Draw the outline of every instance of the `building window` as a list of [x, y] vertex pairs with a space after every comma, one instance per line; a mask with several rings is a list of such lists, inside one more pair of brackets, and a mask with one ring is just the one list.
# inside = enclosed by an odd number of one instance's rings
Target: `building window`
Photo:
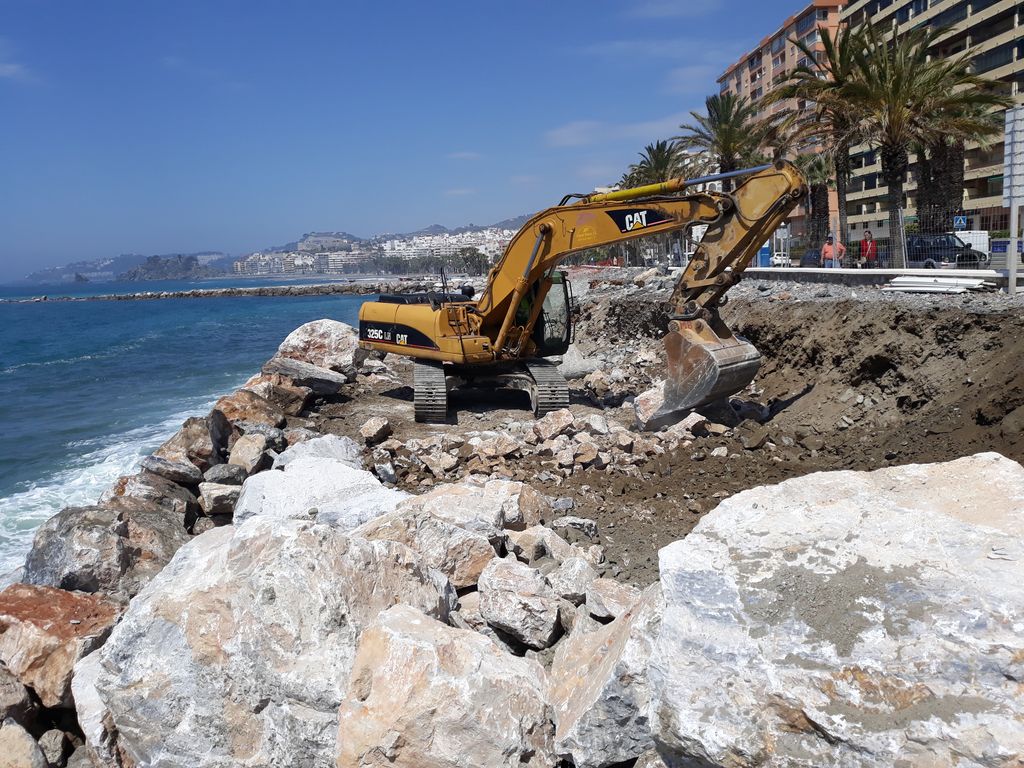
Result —
[[771, 44], [771, 50], [772, 54], [778, 53], [784, 49], [786, 41], [785, 35], [781, 35], [774, 39]]
[[1013, 61], [1015, 44], [1011, 42], [993, 49], [974, 58], [972, 64], [975, 73], [983, 73], [1010, 63]]
[[929, 0], [912, 0], [911, 7], [913, 17], [923, 14], [929, 7]]
[[816, 14], [812, 13], [809, 13], [797, 21], [795, 29], [797, 37], [802, 37], [813, 28], [817, 20]]
[[951, 26], [967, 18], [968, 12], [968, 6], [967, 2], [960, 2], [954, 6], [938, 14], [928, 21], [930, 27], [942, 27]]

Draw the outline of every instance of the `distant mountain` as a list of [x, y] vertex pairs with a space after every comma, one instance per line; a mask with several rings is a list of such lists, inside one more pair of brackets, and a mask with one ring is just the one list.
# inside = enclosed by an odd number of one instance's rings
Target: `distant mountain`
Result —
[[281, 245], [263, 249], [264, 253], [309, 252], [320, 252], [342, 250], [347, 250], [351, 248], [352, 244], [362, 242], [363, 239], [346, 232], [313, 232], [304, 234], [299, 240]]
[[451, 229], [439, 224], [434, 224], [419, 230], [407, 233], [388, 233], [375, 236], [373, 240], [402, 239], [420, 236], [452, 235], [491, 229], [505, 229], [518, 230], [532, 215], [522, 215], [517, 217], [504, 220], [495, 224], [480, 226], [481, 225], [470, 224]]
[[137, 267], [145, 260], [145, 256], [137, 254], [124, 254], [119, 256], [87, 261], [74, 262], [64, 266], [50, 268], [33, 272], [25, 277], [24, 282], [40, 284], [57, 284], [74, 282], [77, 274], [92, 282], [103, 282], [115, 280], [118, 274]]
[[[222, 252], [208, 251], [185, 254], [166, 254], [154, 256], [127, 254], [88, 261], [80, 261], [31, 273], [20, 282], [38, 284], [58, 284], [86, 280], [90, 282], [106, 282], [118, 280], [179, 279], [200, 279], [230, 273], [235, 258]], [[299, 240], [261, 250], [266, 253], [291, 252], [305, 252], [316, 253], [351, 250], [353, 246], [367, 242], [435, 235], [456, 234], [492, 229], [518, 230], [531, 216], [523, 215], [486, 226], [470, 224], [451, 229], [437, 223], [413, 232], [401, 234], [391, 233], [377, 235], [372, 238], [362, 238], [344, 231], [305, 232]], [[185, 263], [189, 259], [194, 259], [195, 263]]]
[[[81, 261], [37, 271], [26, 276], [21, 282], [37, 284], [56, 284], [80, 282], [110, 282], [122, 279], [123, 275], [131, 274], [150, 259], [166, 259], [189, 258], [195, 259], [198, 272], [209, 269], [211, 274], [222, 274], [231, 269], [232, 257], [222, 252], [199, 252], [188, 254], [172, 254], [156, 256], [148, 256], [140, 254], [127, 254], [87, 261]], [[148, 279], [132, 277], [126, 279]]]
[[167, 256], [150, 256], [140, 265], [118, 276], [117, 280], [132, 282], [155, 280], [189, 280], [219, 277], [226, 275], [225, 270], [209, 265], [214, 259], [209, 259], [206, 264], [201, 263], [199, 256], [192, 254], [188, 255], [178, 254]]
[[492, 225], [494, 229], [503, 229], [518, 230], [535, 214], [525, 214], [513, 218], [507, 219]]

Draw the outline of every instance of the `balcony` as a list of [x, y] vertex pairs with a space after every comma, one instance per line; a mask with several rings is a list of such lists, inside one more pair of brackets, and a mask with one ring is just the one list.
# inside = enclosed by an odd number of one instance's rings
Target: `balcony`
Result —
[[964, 205], [965, 210], [974, 210], [986, 208], [999, 208], [1003, 206], [1003, 199], [1002, 195], [988, 195], [986, 193], [978, 193], [987, 195], [984, 197], [978, 196], [974, 197], [969, 192]]
[[1016, 43], [1010, 42], [988, 51], [975, 57], [972, 62], [972, 69], [977, 74], [982, 74], [1006, 65], [1013, 62], [1015, 53]]
[[969, 163], [965, 169], [965, 180], [974, 180], [1001, 175], [1003, 171], [1003, 165], [1001, 161], [993, 164], [975, 167], [971, 167]]

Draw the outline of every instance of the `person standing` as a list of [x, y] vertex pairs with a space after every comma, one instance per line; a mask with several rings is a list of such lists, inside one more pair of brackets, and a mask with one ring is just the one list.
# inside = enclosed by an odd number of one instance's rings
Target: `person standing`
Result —
[[846, 247], [841, 243], [835, 245], [833, 236], [829, 235], [821, 250], [821, 265], [826, 268], [840, 267], [846, 252]]
[[877, 268], [878, 264], [878, 252], [877, 243], [874, 239], [870, 230], [865, 230], [864, 234], [860, 243], [859, 259], [861, 267], [870, 269]]

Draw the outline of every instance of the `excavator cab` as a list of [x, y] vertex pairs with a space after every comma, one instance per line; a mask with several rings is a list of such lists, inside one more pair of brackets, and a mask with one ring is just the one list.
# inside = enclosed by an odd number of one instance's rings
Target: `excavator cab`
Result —
[[565, 354], [572, 340], [572, 302], [571, 287], [565, 272], [556, 271], [551, 274], [552, 284], [545, 297], [541, 311], [534, 329], [533, 340], [537, 346], [537, 354], [540, 357], [559, 356]]

